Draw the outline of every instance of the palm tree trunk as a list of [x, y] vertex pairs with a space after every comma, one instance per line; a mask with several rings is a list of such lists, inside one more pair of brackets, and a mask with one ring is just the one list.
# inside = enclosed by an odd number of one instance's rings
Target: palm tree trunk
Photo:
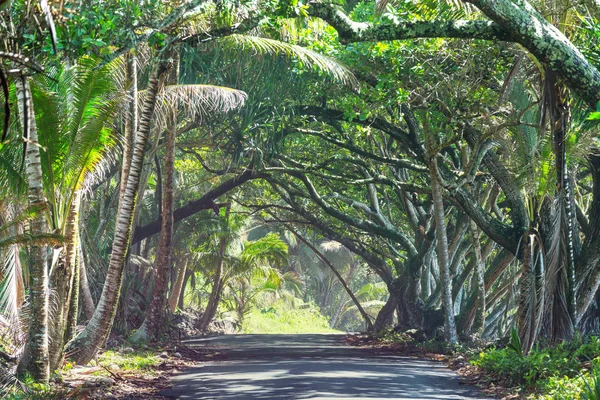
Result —
[[[131, 340], [136, 341], [143, 341], [149, 339], [158, 340], [165, 317], [165, 308], [169, 271], [172, 265], [172, 254], [174, 198], [174, 177], [175, 143], [177, 116], [177, 103], [171, 106], [168, 124], [165, 136], [165, 158], [163, 171], [164, 177], [162, 184], [162, 205], [160, 214], [162, 220], [156, 262], [156, 272], [152, 299], [145, 319], [141, 328], [137, 330]], [[176, 84], [178, 79], [177, 72], [179, 67], [175, 65], [171, 69], [168, 84]]]
[[80, 286], [80, 290], [82, 301], [83, 308], [85, 315], [86, 319], [89, 320], [93, 317], [95, 307], [89, 284], [86, 268], [85, 258], [83, 252], [83, 247], [80, 243], [80, 258], [79, 262]]
[[127, 66], [126, 68], [127, 80], [130, 85], [129, 92], [130, 100], [128, 103], [128, 110], [125, 121], [123, 152], [123, 162], [121, 172], [121, 178], [119, 196], [119, 207], [121, 206], [126, 190], [127, 180], [131, 165], [133, 153], [132, 152], [136, 138], [136, 134], [138, 130], [138, 106], [137, 59], [133, 49], [127, 56]]
[[[30, 307], [30, 321], [27, 339], [23, 355], [19, 363], [17, 372], [20, 376], [27, 372], [36, 380], [40, 382], [47, 382], [49, 378], [48, 335], [48, 250], [46, 246], [30, 246], [30, 253]], [[27, 142], [25, 158], [28, 187], [28, 201], [30, 206], [45, 208], [46, 204], [44, 198], [40, 152], [35, 118], [30, 87], [26, 77], [22, 76], [15, 81], [19, 112], [24, 133]], [[48, 230], [45, 213], [39, 212], [31, 221], [30, 227], [32, 235], [47, 233]]]
[[76, 265], [79, 233], [79, 213], [81, 198], [81, 192], [74, 193], [65, 224], [65, 239], [66, 245], [64, 250], [64, 261], [59, 261], [53, 269], [50, 278], [50, 286], [52, 289], [52, 295], [56, 300], [56, 308], [49, 322], [49, 330], [50, 338], [49, 351], [50, 367], [51, 371], [57, 370], [62, 362], [64, 352], [65, 334], [71, 301], [70, 297], [73, 291], [75, 270]]
[[118, 211], [109, 267], [101, 296], [93, 316], [86, 327], [69, 346], [70, 354], [75, 362], [82, 364], [88, 363], [105, 344], [113, 324], [122, 282], [124, 264], [129, 247], [131, 237], [133, 213], [135, 208], [145, 153], [145, 149], [148, 139], [158, 91], [167, 67], [166, 63], [161, 61], [151, 76], [146, 92], [142, 115], [133, 148], [132, 159], [123, 198]]
[[65, 333], [64, 340], [65, 344], [67, 343], [75, 337], [79, 310], [80, 288], [80, 272], [81, 264], [80, 262], [81, 258], [78, 250], [72, 283], [70, 298], [70, 302]]

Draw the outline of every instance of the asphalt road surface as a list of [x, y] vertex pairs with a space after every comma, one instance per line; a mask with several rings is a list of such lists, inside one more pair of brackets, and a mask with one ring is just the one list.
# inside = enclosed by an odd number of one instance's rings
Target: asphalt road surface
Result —
[[175, 376], [172, 381], [172, 388], [162, 391], [159, 395], [176, 399], [351, 399], [485, 399], [475, 388], [461, 384], [458, 376], [442, 364], [408, 357], [394, 356], [369, 349], [344, 345], [344, 335], [304, 335], [233, 335], [196, 338], [185, 343], [190, 346], [213, 347], [218, 353], [214, 361], [204, 362]]

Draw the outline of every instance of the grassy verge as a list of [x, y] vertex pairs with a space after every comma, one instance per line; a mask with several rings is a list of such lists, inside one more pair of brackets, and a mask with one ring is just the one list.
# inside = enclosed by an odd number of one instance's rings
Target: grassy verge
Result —
[[320, 312], [316, 306], [310, 305], [304, 305], [300, 308], [293, 308], [284, 304], [277, 303], [272, 306], [267, 308], [252, 310], [246, 317], [242, 325], [242, 331], [245, 333], [271, 333], [275, 334], [310, 333], [339, 333], [339, 331], [330, 328], [327, 319]]
[[0, 398], [12, 400], [31, 399], [119, 399], [123, 398], [150, 399], [155, 398], [154, 394], [166, 383], [166, 377], [172, 370], [181, 368], [187, 364], [177, 352], [154, 349], [136, 351], [130, 348], [125, 348], [120, 350], [109, 350], [99, 355], [97, 359], [86, 366], [76, 366], [69, 362], [65, 363], [61, 371], [53, 375], [50, 384], [46, 385], [35, 384], [31, 379], [25, 379], [21, 382], [16, 382], [10, 387], [6, 387], [4, 392], [0, 391]]

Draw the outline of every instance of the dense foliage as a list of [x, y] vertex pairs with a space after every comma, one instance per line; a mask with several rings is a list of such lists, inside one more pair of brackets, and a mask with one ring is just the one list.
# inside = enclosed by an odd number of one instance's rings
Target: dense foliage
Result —
[[503, 375], [513, 384], [528, 384], [579, 375], [582, 357], [597, 358], [597, 339], [580, 339], [599, 332], [600, 240], [600, 146], [598, 132], [600, 89], [600, 14], [595, 2], [582, 3], [498, 0], [341, 2], [255, 1], [14, 1], [1, 10], [0, 86], [4, 126], [0, 150], [0, 348], [11, 380], [28, 376], [42, 384], [68, 360], [85, 365], [113, 338], [138, 344], [163, 340], [183, 325], [200, 332], [226, 326], [243, 331], [296, 331], [298, 324], [316, 330], [415, 330], [453, 343], [511, 338], [512, 348], [489, 351], [476, 360], [480, 367]]

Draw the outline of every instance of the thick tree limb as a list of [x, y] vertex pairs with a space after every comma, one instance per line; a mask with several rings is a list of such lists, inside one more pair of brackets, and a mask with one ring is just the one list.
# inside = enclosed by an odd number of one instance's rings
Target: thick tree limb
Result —
[[323, 19], [338, 31], [340, 42], [345, 43], [368, 41], [386, 41], [436, 37], [443, 38], [478, 39], [496, 41], [507, 41], [521, 44], [540, 61], [548, 65], [567, 85], [594, 109], [600, 98], [600, 73], [566, 37], [562, 32], [547, 21], [534, 7], [524, 0], [517, 1], [505, 0], [466, 0], [477, 7], [493, 21], [462, 20], [448, 21], [399, 21], [395, 23], [380, 24], [362, 23], [353, 21], [340, 9], [332, 4], [310, 2], [309, 15]]
[[340, 42], [345, 43], [368, 41], [383, 41], [444, 37], [450, 38], [513, 41], [507, 31], [500, 25], [491, 21], [469, 20], [441, 21], [437, 20], [431, 21], [401, 21], [384, 24], [375, 24], [353, 21], [340, 9], [333, 4], [310, 2], [309, 15], [323, 19], [338, 31]]
[[[250, 169], [248, 169], [241, 174], [224, 182], [220, 185], [211, 190], [199, 199], [190, 202], [184, 206], [174, 211], [174, 222], [177, 222], [203, 210], [216, 208], [217, 204], [214, 202], [218, 197], [251, 180], [264, 177], [265, 174], [257, 173]], [[137, 227], [131, 244], [134, 244], [142, 240], [160, 232], [160, 220], [157, 220], [141, 227]]]
[[561, 31], [550, 23], [530, 4], [525, 0], [514, 1], [508, 0], [466, 0], [477, 7], [490, 18], [505, 29], [514, 42], [521, 44], [539, 60], [549, 66], [565, 83], [569, 88], [575, 92], [594, 109], [600, 98], [600, 73], [568, 39]]

